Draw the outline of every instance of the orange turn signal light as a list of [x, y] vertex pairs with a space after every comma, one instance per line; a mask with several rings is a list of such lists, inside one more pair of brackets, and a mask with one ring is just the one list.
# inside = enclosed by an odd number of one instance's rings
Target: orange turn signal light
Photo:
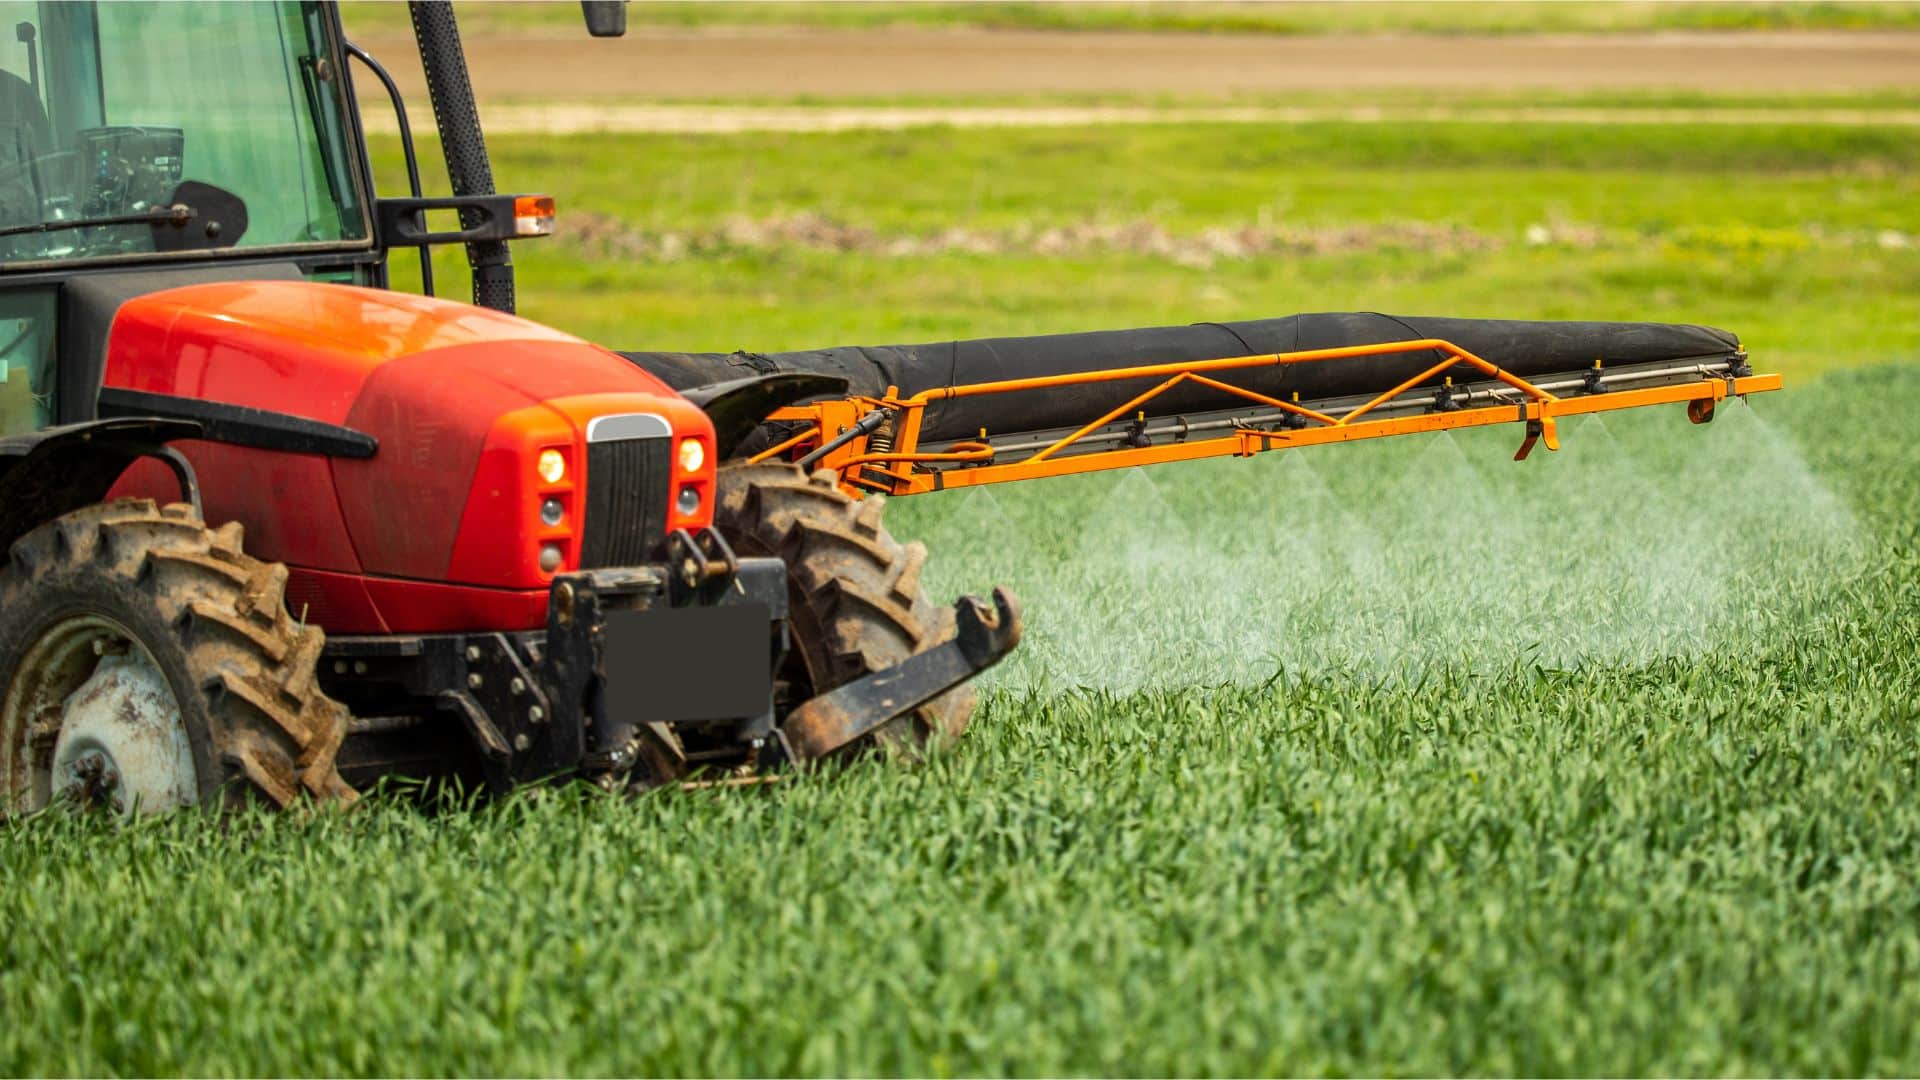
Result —
[[537, 195], [518, 196], [514, 202], [515, 236], [520, 237], [548, 236], [554, 232], [555, 202], [551, 196]]

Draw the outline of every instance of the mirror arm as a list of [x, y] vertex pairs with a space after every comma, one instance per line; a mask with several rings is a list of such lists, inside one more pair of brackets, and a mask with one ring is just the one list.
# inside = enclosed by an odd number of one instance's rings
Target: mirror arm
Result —
[[[404, 100], [397, 85], [387, 70], [372, 55], [352, 41], [343, 41], [343, 47], [349, 56], [360, 61], [375, 75], [385, 88], [396, 114], [408, 178], [410, 196], [416, 200], [422, 197], [423, 191], [415, 145]], [[435, 296], [435, 287], [429, 246], [422, 243], [419, 247], [420, 269], [423, 293], [428, 296]]]

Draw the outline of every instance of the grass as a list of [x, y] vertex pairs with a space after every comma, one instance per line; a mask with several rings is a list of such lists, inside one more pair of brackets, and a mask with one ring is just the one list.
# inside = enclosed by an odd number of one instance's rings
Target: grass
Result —
[[[633, 3], [628, 10], [632, 29], [773, 28], [862, 30], [893, 28], [1281, 34], [1375, 33], [1494, 34], [1549, 32], [1637, 32], [1683, 30], [1855, 30], [1920, 28], [1920, 4], [1897, 2], [1559, 2], [1552, 0], [1432, 3], [1380, 2], [1335, 3], [1115, 2], [1099, 3], [931, 2]], [[585, 33], [577, 8], [567, 4], [502, 2], [473, 5], [461, 11], [462, 27], [475, 36], [556, 35]], [[361, 36], [408, 32], [404, 5], [361, 0], [342, 5], [348, 29]]]
[[[1284, 668], [1273, 678], [1187, 686], [1173, 670], [1122, 689], [998, 688], [964, 743], [919, 770], [869, 768], [750, 793], [667, 793], [627, 802], [560, 790], [437, 815], [382, 800], [347, 818], [176, 819], [128, 825], [56, 815], [0, 827], [0, 1070], [12, 1073], [1125, 1073], [1912, 1073], [1920, 1064], [1920, 806], [1912, 796], [1920, 771], [1920, 551], [1911, 519], [1920, 473], [1910, 441], [1884, 437], [1920, 407], [1920, 369], [1886, 367], [1830, 377], [1698, 430], [1670, 415], [1619, 436], [1633, 448], [1622, 463], [1582, 432], [1552, 465], [1593, 470], [1697, 461], [1642, 477], [1643, 511], [1685, 509], [1728, 600], [1688, 644], [1561, 667], [1518, 648], [1431, 649], [1407, 675], [1341, 661]], [[1507, 628], [1469, 618], [1455, 627], [1482, 644], [1554, 632], [1561, 617], [1675, 577], [1656, 548], [1612, 576], [1581, 574], [1571, 597], [1506, 579], [1487, 555], [1526, 554], [1529, 537], [1495, 530], [1489, 544], [1430, 567], [1429, 592], [1539, 598], [1541, 611]], [[1551, 468], [1497, 466], [1496, 438], [1459, 447], [1483, 472], [1445, 465], [1451, 491], [1591, 524], [1590, 490]], [[1246, 498], [1299, 467], [1276, 458], [1244, 462], [1200, 529], [1282, 548], [1337, 523]], [[1357, 446], [1312, 462], [1329, 491], [1372, 493], [1352, 514], [1378, 526], [1432, 505]], [[1153, 624], [1184, 607], [1152, 577], [1110, 581], [1094, 609], [1035, 611], [1036, 632], [1081, 618]], [[1060, 566], [1045, 538], [986, 519], [1001, 564], [1035, 580]], [[1400, 580], [1344, 579], [1363, 620], [1427, 599]], [[1083, 518], [1084, 491], [1057, 506], [1037, 487], [999, 496], [1014, 519]], [[1156, 635], [1188, 654], [1238, 649], [1226, 626], [1176, 623]], [[1158, 535], [1143, 528], [1101, 534], [1120, 548]], [[1272, 643], [1329, 628], [1268, 625]], [[1171, 469], [1156, 485], [1228, 477]], [[1817, 525], [1781, 507], [1813, 497]], [[1437, 542], [1389, 534], [1434, 558]], [[1474, 508], [1458, 530], [1498, 524]]]
[[[1905, 136], [1849, 128], [1445, 128], [1332, 126], [494, 141], [502, 187], [553, 190], [572, 235], [516, 248], [524, 312], [623, 346], [761, 348], [1367, 307], [1503, 315], [1691, 319], [1733, 326], [1791, 386], [1696, 429], [1671, 410], [1567, 425], [1565, 451], [1509, 465], [1513, 431], [1475, 432], [894, 502], [893, 528], [934, 545], [927, 581], [937, 594], [1009, 581], [1029, 600], [1029, 642], [993, 676], [968, 737], [919, 769], [870, 767], [743, 792], [670, 792], [624, 801], [564, 788], [435, 812], [381, 797], [349, 816], [113, 821], [53, 814], [0, 828], [0, 1074], [1407, 1074], [1913, 1074], [1920, 1064], [1920, 566], [1920, 454], [1903, 434], [1920, 405], [1919, 252], [1909, 245], [1917, 152]], [[1190, 241], [1218, 228], [1387, 229], [1444, 224], [1440, 239], [1190, 264]], [[1173, 249], [1039, 251], [1034, 231], [1094, 221], [1156, 223]], [[889, 255], [888, 242], [959, 228], [1009, 246], [989, 254]], [[858, 242], [767, 226], [808, 214], [868, 230]], [[716, 247], [676, 258], [647, 245], [669, 232]], [[376, 161], [391, 192], [398, 165], [391, 140]]]
[[[1738, 329], [1762, 362], [1802, 376], [1844, 365], [1920, 356], [1920, 240], [1910, 208], [1920, 196], [1920, 146], [1902, 129], [1800, 125], [1325, 124], [1260, 127], [1217, 125], [850, 133], [837, 135], [495, 137], [491, 142], [502, 189], [547, 190], [560, 200], [560, 236], [516, 247], [525, 314], [624, 348], [758, 350], [1036, 332], [1355, 308], [1518, 317], [1700, 321]], [[1280, 245], [1259, 257], [1219, 256], [1220, 239], [1245, 233]], [[377, 142], [382, 186], [399, 190], [396, 143]], [[444, 251], [440, 267], [449, 295], [461, 295], [458, 251]], [[1052, 229], [1088, 237], [1053, 249], [1040, 239]], [[1122, 235], [1135, 226], [1159, 230], [1161, 245]], [[674, 243], [700, 248], [700, 258], [671, 255]]]

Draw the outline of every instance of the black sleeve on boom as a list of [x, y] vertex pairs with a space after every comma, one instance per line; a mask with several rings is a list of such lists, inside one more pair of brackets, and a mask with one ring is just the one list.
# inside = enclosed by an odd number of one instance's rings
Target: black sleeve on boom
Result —
[[[494, 182], [452, 5], [444, 0], [409, 0], [409, 8], [453, 194], [459, 196], [495, 194]], [[515, 312], [514, 277], [507, 242], [494, 240], [467, 244], [468, 261], [472, 270], [474, 304], [509, 313]], [[477, 228], [481, 223], [478, 213], [461, 212], [462, 228]]]
[[[622, 354], [676, 388], [751, 373], [810, 373], [846, 379], [853, 395], [880, 396], [890, 385], [905, 397], [936, 387], [1042, 376], [1070, 375], [1128, 367], [1425, 339], [1444, 339], [1522, 377], [1585, 371], [1597, 361], [1613, 365], [1730, 357], [1740, 349], [1735, 335], [1715, 328], [1675, 324], [1467, 319], [1351, 312], [1302, 314], [1275, 319], [912, 345], [837, 348], [785, 353], [692, 354], [631, 352]], [[968, 439], [983, 427], [999, 434], [1075, 426], [1122, 405], [1160, 380], [1149, 377], [932, 402], [923, 414], [923, 440]], [[1222, 373], [1221, 381], [1283, 400], [1297, 392], [1303, 401], [1382, 393], [1439, 361], [1440, 355], [1421, 351]], [[1142, 410], [1155, 416], [1231, 407], [1236, 400], [1204, 387], [1186, 385], [1155, 399]]]

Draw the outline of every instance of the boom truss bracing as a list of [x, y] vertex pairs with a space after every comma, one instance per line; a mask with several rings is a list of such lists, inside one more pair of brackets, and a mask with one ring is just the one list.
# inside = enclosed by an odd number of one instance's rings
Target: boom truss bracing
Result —
[[[769, 420], [798, 427], [788, 437], [755, 455], [753, 461], [788, 459], [836, 472], [845, 490], [896, 495], [1222, 456], [1246, 457], [1271, 450], [1509, 423], [1523, 424], [1524, 436], [1514, 459], [1524, 459], [1539, 441], [1557, 451], [1560, 417], [1682, 402], [1694, 423], [1707, 423], [1722, 400], [1781, 388], [1779, 374], [1753, 374], [1744, 352], [1651, 364], [1579, 370], [1525, 379], [1445, 340], [1427, 339], [1100, 370], [1090, 372], [937, 387], [904, 397], [891, 387], [883, 397], [852, 397], [781, 408]], [[1038, 392], [1127, 380], [1153, 381], [1149, 388], [1077, 427], [1041, 432], [979, 432], [977, 438], [923, 444], [920, 434], [926, 407], [953, 399]], [[1306, 402], [1275, 398], [1221, 380], [1216, 375], [1261, 367], [1321, 363], [1424, 351], [1439, 353], [1438, 362], [1373, 396]], [[1188, 384], [1217, 392], [1221, 407], [1202, 413], [1155, 415], [1151, 405], [1171, 390]]]

